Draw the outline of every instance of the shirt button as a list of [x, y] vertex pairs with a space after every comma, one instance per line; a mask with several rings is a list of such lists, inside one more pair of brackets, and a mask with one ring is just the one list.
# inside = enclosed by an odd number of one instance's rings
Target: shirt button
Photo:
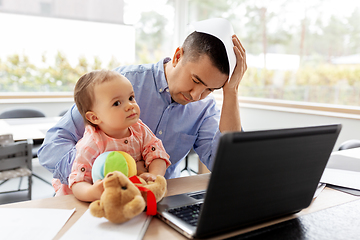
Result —
[[85, 168], [83, 166], [81, 169], [81, 172], [85, 172]]
[[128, 140], [125, 140], [124, 143], [127, 144], [128, 144]]
[[161, 136], [163, 132], [162, 131], [161, 129], [158, 133], [159, 133]]
[[166, 89], [166, 92], [169, 92], [169, 89]]
[[159, 90], [159, 92], [162, 92], [163, 91], [161, 87]]

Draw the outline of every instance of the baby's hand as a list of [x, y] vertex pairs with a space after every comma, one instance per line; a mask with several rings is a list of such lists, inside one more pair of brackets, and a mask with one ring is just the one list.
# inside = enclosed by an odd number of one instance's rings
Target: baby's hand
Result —
[[103, 180], [97, 180], [94, 184], [93, 182], [92, 188], [91, 190], [94, 195], [92, 196], [94, 196], [98, 199], [100, 199], [101, 196], [104, 190], [103, 184]]
[[156, 175], [149, 173], [143, 173], [138, 176], [142, 178], [147, 182], [150, 181], [154, 182], [156, 179]]

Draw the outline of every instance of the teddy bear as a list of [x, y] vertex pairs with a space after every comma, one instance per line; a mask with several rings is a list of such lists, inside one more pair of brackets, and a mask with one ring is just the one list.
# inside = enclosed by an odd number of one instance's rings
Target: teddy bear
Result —
[[104, 187], [104, 191], [100, 199], [95, 201], [90, 204], [89, 208], [92, 215], [99, 218], [104, 217], [111, 222], [116, 223], [122, 223], [127, 221], [140, 214], [145, 209], [146, 205], [145, 201], [140, 191], [123, 173], [117, 171], [113, 171], [115, 172], [108, 173], [104, 179], [103, 183]]
[[162, 176], [157, 176], [154, 182], [151, 181], [147, 182], [143, 179], [135, 175], [136, 171], [132, 168], [137, 165], [131, 161], [134, 161], [130, 155], [120, 151], [102, 153], [95, 161], [93, 167], [93, 178], [98, 178], [103, 179], [104, 191], [101, 196], [100, 200], [95, 201], [90, 204], [90, 213], [96, 217], [104, 217], [114, 223], [122, 223], [127, 221], [140, 214], [147, 206], [147, 215], [156, 215], [156, 203], [160, 201], [166, 194], [167, 190], [167, 184], [166, 179]]

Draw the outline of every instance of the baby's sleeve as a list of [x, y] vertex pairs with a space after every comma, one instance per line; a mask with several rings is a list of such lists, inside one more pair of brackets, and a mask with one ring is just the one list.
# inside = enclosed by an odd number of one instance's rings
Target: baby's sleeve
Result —
[[89, 139], [85, 139], [85, 135], [84, 138], [80, 140], [76, 146], [77, 151], [75, 159], [73, 163], [71, 175], [70, 173], [69, 178], [69, 188], [71, 188], [74, 183], [80, 182], [84, 182], [93, 183], [92, 178], [92, 166], [95, 159], [100, 153], [99, 149], [94, 141]]
[[152, 132], [146, 125], [142, 123], [143, 127], [142, 131], [143, 137], [143, 143], [142, 156], [145, 162], [146, 168], [150, 165], [153, 160], [158, 159], [163, 159], [166, 163], [166, 167], [169, 167], [171, 164], [170, 159], [169, 161], [170, 157], [166, 152], [161, 140], [156, 137]]
[[169, 159], [170, 157], [166, 152], [161, 141], [162, 140], [155, 138], [157, 139], [154, 139], [146, 145], [145, 146], [143, 150], [143, 158], [145, 161], [146, 167], [148, 167], [154, 159], [162, 159], [165, 161], [166, 165], [166, 167], [168, 167], [172, 164], [171, 163]]

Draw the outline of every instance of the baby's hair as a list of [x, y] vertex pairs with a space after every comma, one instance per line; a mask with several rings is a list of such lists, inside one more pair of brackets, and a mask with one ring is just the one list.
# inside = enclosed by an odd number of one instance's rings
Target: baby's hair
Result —
[[87, 112], [92, 110], [94, 99], [94, 86], [111, 80], [115, 77], [121, 76], [121, 74], [117, 72], [108, 70], [96, 70], [85, 74], [78, 80], [75, 86], [74, 93], [74, 100], [77, 107], [84, 120], [85, 124], [89, 124], [95, 127], [97, 126], [92, 123], [86, 119], [85, 115]]

